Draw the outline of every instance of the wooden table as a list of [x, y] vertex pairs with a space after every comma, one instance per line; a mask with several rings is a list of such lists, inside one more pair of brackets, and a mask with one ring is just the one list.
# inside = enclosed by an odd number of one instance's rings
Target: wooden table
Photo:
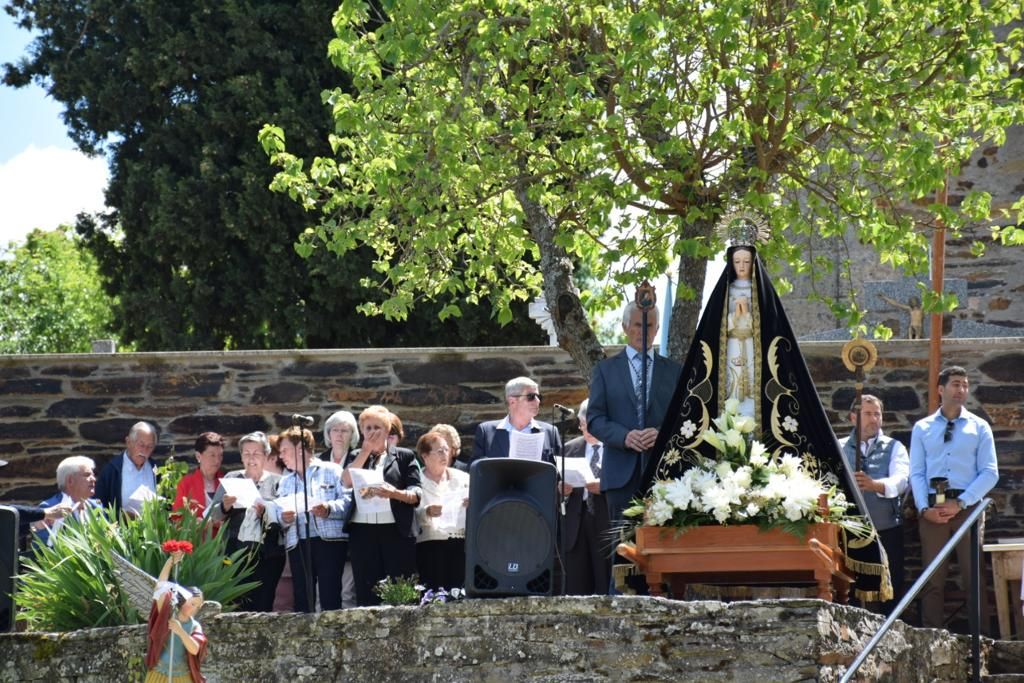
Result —
[[743, 525], [697, 527], [681, 534], [672, 529], [638, 526], [635, 546], [619, 545], [618, 552], [635, 564], [646, 577], [651, 596], [661, 595], [663, 582], [670, 584], [675, 595], [689, 583], [747, 585], [779, 584], [786, 585], [809, 583], [816, 586], [818, 598], [845, 603], [852, 580], [845, 567], [845, 557], [840, 549], [838, 527], [831, 524], [815, 524], [809, 526], [807, 538], [799, 538], [777, 529], [763, 532], [756, 527]]
[[996, 543], [983, 545], [983, 551], [991, 554], [993, 581], [997, 607], [1000, 635], [1000, 639], [1019, 639], [1024, 633], [1024, 616], [1022, 612], [1021, 591], [1022, 569], [1024, 565], [1024, 542], [1019, 543]]

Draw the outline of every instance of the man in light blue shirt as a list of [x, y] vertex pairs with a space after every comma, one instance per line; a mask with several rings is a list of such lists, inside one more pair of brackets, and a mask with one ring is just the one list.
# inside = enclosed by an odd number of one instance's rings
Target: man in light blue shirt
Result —
[[[938, 554], [942, 547], [964, 522], [972, 509], [998, 482], [999, 475], [992, 431], [988, 422], [964, 408], [969, 392], [969, 384], [966, 370], [958, 366], [949, 366], [940, 373], [938, 383], [941, 406], [940, 410], [916, 423], [912, 432], [910, 458], [911, 466], [910, 481], [916, 507], [919, 513], [919, 529], [922, 551], [922, 565], [927, 566]], [[944, 624], [945, 604], [944, 590], [949, 563], [943, 562], [922, 592], [922, 617], [924, 627], [942, 628]], [[970, 552], [969, 534], [956, 547], [962, 587], [965, 591], [969, 588]], [[988, 605], [982, 586], [982, 631], [989, 631]], [[947, 479], [944, 501], [937, 501], [935, 479]], [[983, 519], [979, 530], [983, 534]]]

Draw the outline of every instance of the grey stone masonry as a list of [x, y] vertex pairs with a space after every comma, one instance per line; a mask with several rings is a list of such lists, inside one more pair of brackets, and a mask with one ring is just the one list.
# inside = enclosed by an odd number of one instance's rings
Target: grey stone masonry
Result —
[[[835, 682], [881, 623], [881, 618], [862, 610], [814, 600], [786, 600], [751, 602], [681, 602], [657, 598], [522, 598], [464, 601], [427, 607], [365, 608], [317, 614], [222, 614], [203, 624], [210, 640], [209, 657], [202, 671], [210, 683], [258, 681], [402, 683], [439, 682], [679, 682]], [[143, 680], [144, 626], [49, 634], [0, 635], [0, 683], [93, 683]], [[899, 621], [860, 671], [859, 680], [902, 682], [959, 682], [969, 679], [969, 640], [940, 630], [912, 629]]]

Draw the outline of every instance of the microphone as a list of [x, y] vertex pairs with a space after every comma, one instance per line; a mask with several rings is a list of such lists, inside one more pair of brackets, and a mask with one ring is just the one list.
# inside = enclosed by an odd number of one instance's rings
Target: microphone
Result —
[[310, 416], [307, 416], [299, 414], [293, 414], [291, 417], [291, 422], [293, 426], [312, 427], [314, 423], [314, 418]]
[[552, 408], [559, 410], [562, 415], [563, 419], [573, 416], [576, 412], [572, 409], [567, 407], [560, 404], [555, 403]]

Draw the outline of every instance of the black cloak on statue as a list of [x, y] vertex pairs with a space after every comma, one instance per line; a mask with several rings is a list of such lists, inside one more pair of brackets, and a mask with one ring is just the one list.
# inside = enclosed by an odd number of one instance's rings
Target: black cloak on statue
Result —
[[[725, 401], [726, 320], [730, 283], [737, 279], [731, 257], [738, 248], [753, 252], [752, 301], [754, 370], [756, 438], [772, 453], [783, 451], [799, 454], [809, 469], [834, 480], [849, 501], [856, 503], [858, 513], [867, 519], [866, 506], [843, 457], [778, 296], [753, 246], [729, 247], [725, 269], [708, 302], [683, 365], [683, 369], [651, 457], [644, 472], [639, 490], [645, 497], [656, 480], [680, 477], [690, 465], [686, 458], [673, 457], [692, 449], [715, 460], [716, 450], [699, 439], [712, 420], [723, 412]], [[863, 601], [891, 598], [891, 583], [876, 538], [870, 542], [848, 538], [847, 565], [858, 574], [855, 592]]]

